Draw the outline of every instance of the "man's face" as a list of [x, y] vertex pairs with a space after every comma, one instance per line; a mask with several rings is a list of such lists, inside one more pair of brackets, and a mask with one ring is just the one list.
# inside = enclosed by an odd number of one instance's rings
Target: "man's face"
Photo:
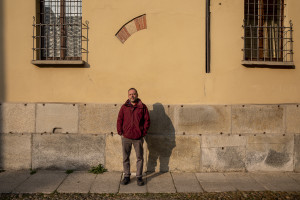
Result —
[[138, 97], [138, 95], [135, 90], [129, 90], [128, 93], [128, 99], [132, 102], [136, 102], [136, 101]]

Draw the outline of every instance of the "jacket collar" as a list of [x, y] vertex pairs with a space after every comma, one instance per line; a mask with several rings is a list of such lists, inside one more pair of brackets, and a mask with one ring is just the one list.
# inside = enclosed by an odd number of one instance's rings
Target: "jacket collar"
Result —
[[133, 106], [131, 103], [129, 99], [126, 101], [124, 105], [130, 107], [132, 107], [130, 106], [135, 107], [142, 108], [143, 107], [142, 102], [138, 97], [137, 102], [137, 104]]

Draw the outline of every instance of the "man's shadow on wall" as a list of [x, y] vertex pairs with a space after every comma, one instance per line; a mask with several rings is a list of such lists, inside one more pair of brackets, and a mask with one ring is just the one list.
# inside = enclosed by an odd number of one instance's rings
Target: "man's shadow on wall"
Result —
[[[172, 151], [176, 145], [175, 138], [175, 130], [171, 120], [166, 113], [170, 114], [170, 106], [166, 106], [166, 111], [164, 106], [160, 103], [155, 103], [153, 106], [153, 110], [150, 110], [150, 115], [151, 123], [148, 135], [147, 134], [146, 140], [148, 148], [147, 167], [147, 174], [151, 174], [153, 172], [169, 172], [169, 164], [170, 158]], [[157, 167], [159, 163], [159, 168]], [[160, 174], [156, 174], [156, 176]]]

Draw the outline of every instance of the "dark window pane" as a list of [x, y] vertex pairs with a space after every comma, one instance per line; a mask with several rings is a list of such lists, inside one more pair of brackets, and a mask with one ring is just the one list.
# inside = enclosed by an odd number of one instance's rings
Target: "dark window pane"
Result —
[[283, 42], [289, 42], [284, 38], [284, 33], [287, 32], [283, 26], [283, 20], [284, 0], [245, 0], [244, 9], [244, 29], [245, 33], [244, 42], [245, 44], [244, 59], [247, 60], [280, 61], [283, 60], [283, 55], [285, 50], [283, 48]]

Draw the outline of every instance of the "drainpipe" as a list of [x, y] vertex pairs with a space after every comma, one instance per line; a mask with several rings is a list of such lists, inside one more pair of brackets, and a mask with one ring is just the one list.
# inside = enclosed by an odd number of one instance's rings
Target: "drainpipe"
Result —
[[206, 73], [210, 73], [210, 0], [206, 0]]

